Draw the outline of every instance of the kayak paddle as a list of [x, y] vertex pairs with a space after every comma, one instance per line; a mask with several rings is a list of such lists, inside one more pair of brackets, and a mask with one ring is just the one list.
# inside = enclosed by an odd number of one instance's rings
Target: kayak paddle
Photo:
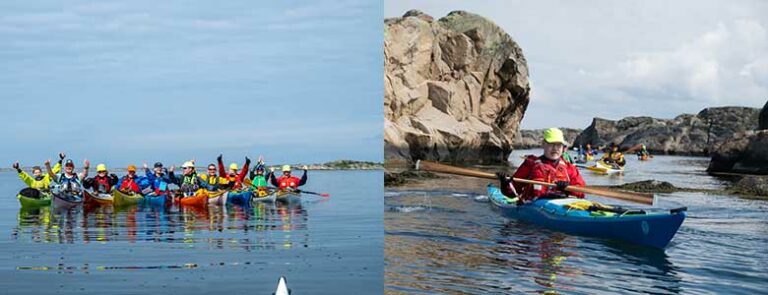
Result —
[[[566, 191], [597, 195], [610, 198], [650, 205], [654, 204], [654, 194], [627, 192], [622, 192], [599, 188], [583, 187], [570, 185], [565, 188]], [[430, 161], [418, 160], [416, 164], [416, 170], [420, 170], [445, 173], [496, 180], [498, 177], [494, 174], [471, 169], [452, 166]], [[542, 185], [553, 187], [557, 185], [546, 182], [517, 178], [512, 178], [514, 182]]]

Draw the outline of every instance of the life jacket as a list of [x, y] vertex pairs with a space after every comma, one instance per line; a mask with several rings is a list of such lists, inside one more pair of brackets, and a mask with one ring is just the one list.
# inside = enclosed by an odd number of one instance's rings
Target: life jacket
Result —
[[154, 181], [152, 184], [152, 188], [153, 186], [156, 195], [163, 195], [167, 193], [168, 191], [168, 184], [163, 178], [163, 176], [159, 176], [155, 175], [154, 177]]
[[94, 181], [93, 185], [96, 192], [103, 193], [107, 193], [111, 190], [111, 186], [109, 183], [109, 177], [107, 176], [103, 177], [97, 176], [95, 178], [94, 176]]
[[[538, 181], [553, 183], [557, 181], [566, 181], [571, 182], [568, 173], [567, 165], [564, 159], [559, 159], [556, 166], [554, 168], [551, 164], [545, 163], [539, 158], [537, 158], [529, 175], [528, 179]], [[524, 199], [531, 199], [549, 194], [560, 194], [562, 193], [551, 189], [547, 186], [537, 185], [530, 185], [523, 191]]]
[[284, 176], [280, 176], [277, 180], [277, 181], [279, 185], [279, 189], [293, 188], [294, 189], [298, 188], [298, 184], [301, 180], [297, 177], [293, 176], [288, 177]]
[[230, 185], [230, 189], [234, 190], [238, 190], [242, 189], [242, 181], [238, 179], [238, 175], [232, 176], [227, 175], [225, 178], [225, 179]]
[[130, 191], [138, 193], [141, 191], [138, 184], [136, 183], [135, 178], [131, 178], [127, 176], [124, 176], [121, 181], [119, 188], [119, 190], [124, 191]]
[[63, 190], [68, 191], [79, 191], [82, 189], [82, 185], [79, 178], [77, 174], [73, 174], [73, 176], [72, 177], [68, 177], [67, 178], [66, 173], [62, 173], [59, 178], [59, 182], [61, 185]]
[[264, 175], [255, 175], [253, 180], [250, 182], [252, 183], [252, 187], [257, 188], [269, 186], [266, 179]]
[[197, 178], [197, 174], [193, 172], [189, 175], [185, 175], [182, 177], [182, 181], [180, 186], [182, 191], [190, 195], [194, 192], [198, 190], [199, 186]]

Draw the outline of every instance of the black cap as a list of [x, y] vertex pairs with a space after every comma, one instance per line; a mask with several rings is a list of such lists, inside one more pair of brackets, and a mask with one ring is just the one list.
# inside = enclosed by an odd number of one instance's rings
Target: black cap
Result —
[[74, 168], [74, 164], [72, 160], [71, 159], [67, 159], [66, 163], [65, 161], [65, 166], [73, 166]]
[[163, 164], [159, 162], [156, 162], [154, 165], [155, 168], [162, 168], [163, 166]]

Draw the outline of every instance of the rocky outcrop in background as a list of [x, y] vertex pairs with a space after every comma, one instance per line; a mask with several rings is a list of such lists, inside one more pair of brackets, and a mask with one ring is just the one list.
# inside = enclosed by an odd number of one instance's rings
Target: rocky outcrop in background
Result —
[[[519, 130], [514, 139], [512, 147], [515, 149], [522, 149], [541, 148], [543, 139], [543, 133], [545, 129], [528, 129], [524, 130]], [[566, 141], [573, 142], [576, 138], [583, 130], [581, 129], [566, 128], [560, 127], [564, 134]]]
[[764, 130], [768, 129], [768, 102], [766, 102], [759, 116], [759, 124], [758, 129], [760, 130]]
[[715, 107], [702, 110], [696, 115], [686, 114], [680, 115], [673, 119], [660, 119], [648, 117], [629, 117], [616, 121], [598, 118], [594, 118], [592, 124], [579, 135], [573, 143], [578, 146], [590, 143], [594, 146], [608, 145], [612, 143], [618, 143], [623, 150], [644, 143], [652, 153], [663, 154], [694, 155], [708, 155], [735, 133], [756, 129], [760, 109], [743, 107]]
[[504, 163], [511, 152], [513, 140], [529, 101], [530, 90], [527, 64], [520, 48], [505, 32], [489, 20], [477, 15], [461, 11], [455, 11], [436, 21], [430, 16], [412, 9], [402, 17], [385, 20], [384, 54], [385, 64], [385, 96], [384, 100], [385, 126], [385, 161], [413, 161], [417, 159], [425, 159], [449, 162]]
[[765, 128], [768, 120], [768, 101], [760, 113], [759, 118], [759, 122], [757, 130], [752, 130], [737, 132], [728, 136], [713, 152], [707, 172], [720, 172], [768, 175], [768, 129]]

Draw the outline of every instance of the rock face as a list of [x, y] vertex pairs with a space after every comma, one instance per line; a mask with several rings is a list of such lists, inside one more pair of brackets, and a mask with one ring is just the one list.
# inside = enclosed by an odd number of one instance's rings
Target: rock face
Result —
[[684, 114], [672, 119], [659, 119], [648, 117], [629, 117], [616, 121], [598, 118], [594, 118], [592, 124], [577, 137], [574, 144], [579, 145], [590, 143], [594, 146], [618, 143], [623, 150], [639, 144], [645, 144], [651, 153], [693, 155], [708, 155], [735, 133], [755, 129], [757, 125], [759, 109], [743, 107], [718, 107], [704, 109], [696, 115]]
[[[543, 139], [543, 131], [546, 129], [534, 129], [530, 130], [526, 129], [527, 130], [519, 130], [515, 137], [512, 147], [515, 149], [522, 149], [541, 148]], [[560, 127], [564, 134], [565, 138], [569, 143], [574, 141], [579, 134], [583, 131], [582, 129], [564, 128]]]
[[505, 161], [512, 149], [512, 143], [529, 101], [530, 90], [527, 64], [520, 48], [505, 32], [489, 20], [477, 15], [461, 11], [455, 11], [436, 21], [430, 16], [412, 9], [402, 17], [385, 20], [384, 54], [385, 64], [384, 133], [386, 161], [413, 161], [421, 159], [455, 162], [500, 163]]
[[759, 130], [763, 130], [768, 129], [768, 103], [767, 101], [759, 115], [759, 124], [758, 128]]
[[722, 144], [714, 151], [707, 171], [712, 172], [726, 172], [752, 174], [768, 174], [768, 130], [757, 130], [736, 133]]

